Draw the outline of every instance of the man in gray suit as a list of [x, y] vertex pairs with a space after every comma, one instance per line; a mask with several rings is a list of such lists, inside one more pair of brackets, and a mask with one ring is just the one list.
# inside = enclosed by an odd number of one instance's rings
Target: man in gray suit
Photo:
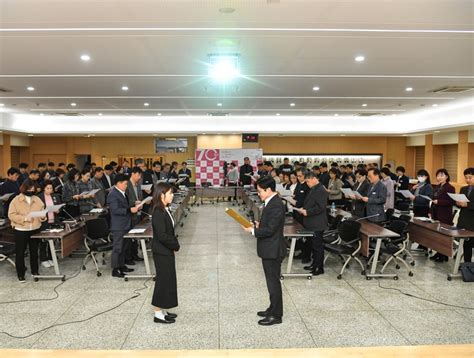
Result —
[[94, 202], [100, 206], [101, 208], [105, 207], [106, 201], [106, 191], [103, 183], [102, 178], [104, 174], [104, 171], [102, 167], [96, 167], [94, 170], [94, 175], [92, 179], [91, 180], [91, 185], [93, 189], [101, 189], [96, 193], [94, 198]]
[[366, 203], [366, 213], [369, 221], [376, 222], [382, 222], [386, 220], [385, 214], [384, 207], [387, 197], [387, 190], [384, 184], [380, 180], [380, 170], [377, 168], [370, 168], [368, 171], [368, 178], [371, 184], [368, 192], [367, 196], [361, 199]]
[[303, 216], [303, 223], [305, 228], [314, 232], [314, 235], [312, 239], [312, 248], [313, 264], [304, 268], [310, 270], [313, 276], [324, 274], [324, 269], [323, 265], [324, 259], [324, 246], [323, 235], [324, 231], [328, 229], [327, 207], [328, 199], [328, 193], [322, 183], [320, 183], [314, 172], [307, 172], [305, 175], [305, 179], [306, 183], [310, 189], [305, 197], [303, 207], [304, 208], [298, 210]]

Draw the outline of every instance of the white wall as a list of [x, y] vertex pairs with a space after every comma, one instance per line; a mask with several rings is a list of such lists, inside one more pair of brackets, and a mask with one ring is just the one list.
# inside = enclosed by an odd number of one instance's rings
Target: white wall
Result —
[[436, 145], [455, 144], [459, 143], [459, 137], [458, 132], [446, 132], [444, 133], [435, 133], [433, 136], [433, 144]]

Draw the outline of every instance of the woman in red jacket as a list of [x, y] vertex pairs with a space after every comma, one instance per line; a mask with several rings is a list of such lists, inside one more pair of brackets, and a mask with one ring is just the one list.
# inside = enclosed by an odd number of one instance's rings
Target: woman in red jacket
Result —
[[[449, 197], [448, 193], [455, 193], [455, 188], [449, 183], [450, 179], [449, 174], [446, 169], [437, 169], [436, 176], [438, 186], [434, 189], [433, 198], [431, 209], [433, 219], [449, 225], [453, 225], [453, 209], [454, 201]], [[438, 253], [429, 258], [437, 262], [441, 262], [448, 261], [448, 257]]]

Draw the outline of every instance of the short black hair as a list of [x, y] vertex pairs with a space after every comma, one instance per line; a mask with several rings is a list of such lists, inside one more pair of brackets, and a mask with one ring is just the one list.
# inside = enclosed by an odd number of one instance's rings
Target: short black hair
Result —
[[141, 158], [137, 158], [137, 160], [136, 158], [134, 162], [135, 166], [137, 166], [142, 164], [146, 164], [145, 163], [144, 159]]
[[317, 175], [315, 174], [311, 171], [306, 171], [304, 172], [305, 178], [306, 179], [310, 179], [314, 178], [318, 179]]
[[119, 164], [117, 162], [113, 161], [112, 160], [109, 164], [112, 166], [116, 166]]
[[380, 176], [380, 169], [376, 168], [377, 167], [373, 167], [369, 169], [368, 172], [373, 171], [374, 175]]
[[104, 170], [113, 170], [113, 166], [109, 164], [106, 164], [104, 168]]
[[257, 163], [257, 167], [259, 167], [263, 166], [263, 163]]
[[428, 171], [424, 169], [419, 169], [417, 173], [417, 177], [420, 176], [425, 176], [427, 178], [426, 181], [427, 184], [430, 184], [430, 176]]
[[46, 163], [42, 162], [40, 162], [39, 164], [38, 162], [37, 168], [44, 167], [46, 167]]
[[33, 169], [28, 173], [31, 174], [40, 174], [40, 171], [37, 169]]
[[7, 170], [7, 175], [12, 175], [16, 174], [20, 175], [21, 174], [18, 168], [14, 167], [12, 167]]
[[335, 178], [339, 178], [339, 171], [334, 167], [332, 167], [329, 171], [329, 173], [332, 173], [337, 177]]
[[95, 166], [98, 165], [94, 162], [90, 163], [91, 166]]
[[312, 168], [312, 170], [318, 170], [321, 168], [317, 165], [314, 165]]
[[22, 169], [27, 169], [29, 165], [26, 163], [23, 162], [19, 164], [19, 168]]
[[42, 184], [42, 188], [43, 190], [49, 185], [53, 186], [53, 190], [54, 188], [53, 182], [50, 180], [45, 180]]
[[446, 177], [447, 175], [447, 179], [446, 182], [449, 182], [450, 180], [450, 176], [448, 172], [445, 168], [441, 168], [436, 171], [436, 176], [438, 176], [438, 174], [443, 173]]
[[384, 166], [384, 167], [391, 168], [391, 164], [390, 163], [386, 163]]
[[400, 172], [399, 171], [403, 173], [405, 173], [406, 170], [405, 169], [403, 166], [399, 166], [396, 168], [396, 172]]
[[80, 172], [81, 176], [83, 175], [90, 174], [90, 169], [91, 168], [87, 167], [85, 168]]
[[387, 167], [382, 167], [384, 168], [380, 169], [380, 172], [386, 174], [384, 175], [390, 176], [390, 172], [391, 173], [389, 168]]
[[76, 167], [75, 164], [71, 163], [69, 163], [66, 168], [68, 172], [69, 171], [71, 170], [71, 169]]
[[160, 165], [162, 165], [160, 161], [154, 161], [152, 164], [153, 168], [154, 167], [158, 165], [162, 166]]
[[115, 178], [114, 183], [115, 184], [126, 181], [128, 182], [129, 178], [127, 175], [122, 173], [118, 173]]
[[53, 167], [55, 166], [55, 163], [50, 161], [49, 163], [48, 161], [48, 166]]
[[75, 178], [75, 176], [79, 174], [79, 170], [77, 168], [73, 168], [68, 172], [67, 177], [70, 182], [74, 182]]
[[63, 169], [59, 168], [57, 168], [55, 172], [56, 174], [56, 176], [59, 176], [66, 173], [65, 172]]
[[142, 174], [143, 174], [143, 170], [139, 167], [138, 166], [134, 166], [131, 170], [131, 174], [137, 173]]
[[244, 157], [244, 160], [249, 160], [249, 157]]
[[332, 162], [331, 165], [331, 167], [338, 167], [339, 166], [337, 162]]
[[474, 167], [469, 167], [465, 169], [463, 173], [464, 176], [469, 175], [474, 175]]
[[270, 176], [265, 176], [259, 179], [258, 179], [257, 183], [256, 183], [258, 187], [265, 190], [269, 188], [270, 188], [270, 190], [274, 192], [276, 188], [276, 183], [274, 179]]
[[284, 159], [285, 162], [285, 160], [289, 160], [288, 156], [287, 158], [286, 156]]
[[356, 172], [356, 174], [358, 174], [362, 176], [367, 176], [368, 174], [367, 170], [366, 170], [362, 168], [363, 169], [358, 169]]
[[60, 162], [58, 165], [58, 167], [65, 166], [65, 163], [64, 162]]
[[347, 168], [353, 169], [353, 165], [349, 163], [349, 164], [346, 165], [346, 169]]
[[325, 168], [329, 167], [328, 166], [326, 162], [321, 162], [319, 166]]
[[187, 165], [187, 163], [188, 162], [184, 161], [180, 164], [183, 165]]
[[102, 172], [104, 169], [101, 167], [96, 167], [94, 170], [94, 174], [100, 172]]

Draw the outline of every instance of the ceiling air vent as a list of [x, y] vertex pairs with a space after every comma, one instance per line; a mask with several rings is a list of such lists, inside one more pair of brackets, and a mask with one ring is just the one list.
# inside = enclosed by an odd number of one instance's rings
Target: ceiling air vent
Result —
[[227, 116], [230, 114], [227, 112], [208, 112], [207, 115], [210, 116]]
[[474, 86], [446, 86], [440, 88], [429, 91], [429, 92], [434, 93], [457, 93], [464, 92], [470, 90], [474, 88]]
[[75, 112], [58, 112], [54, 114], [57, 114], [55, 115], [68, 116], [82, 116], [82, 114]]
[[358, 113], [357, 116], [366, 117], [378, 115], [382, 114], [381, 113], [371, 112], [365, 112], [361, 113]]

